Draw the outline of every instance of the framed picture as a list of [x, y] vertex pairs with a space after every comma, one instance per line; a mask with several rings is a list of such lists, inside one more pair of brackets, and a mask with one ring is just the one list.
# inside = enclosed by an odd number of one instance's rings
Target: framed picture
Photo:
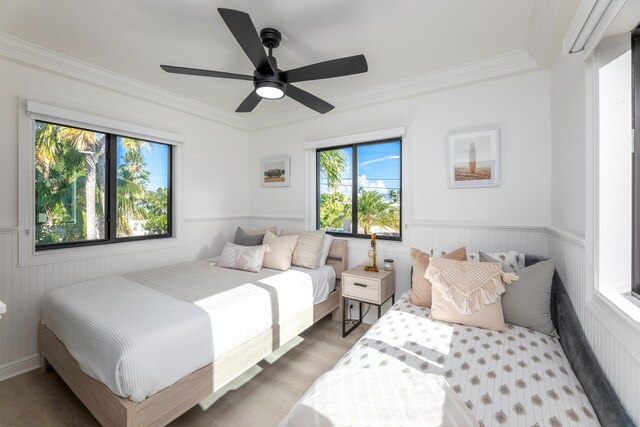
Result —
[[289, 186], [290, 164], [290, 157], [287, 155], [282, 155], [280, 156], [275, 156], [262, 159], [262, 174], [261, 178], [263, 187], [280, 187]]
[[448, 188], [496, 187], [500, 185], [500, 159], [499, 128], [493, 128], [449, 134], [447, 144], [448, 176]]

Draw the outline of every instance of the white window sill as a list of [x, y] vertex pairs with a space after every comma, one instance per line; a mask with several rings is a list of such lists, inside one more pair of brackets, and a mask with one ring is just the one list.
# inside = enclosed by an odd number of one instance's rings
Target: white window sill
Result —
[[181, 238], [175, 237], [170, 238], [145, 240], [99, 245], [83, 246], [71, 248], [50, 249], [50, 250], [36, 252], [32, 249], [24, 254], [24, 258], [21, 259], [20, 266], [30, 266], [61, 262], [72, 261], [100, 257], [118, 255], [157, 250], [180, 247], [184, 245]]
[[586, 307], [603, 325], [626, 349], [640, 361], [640, 301], [630, 295], [613, 292], [605, 292], [595, 291], [591, 302]]

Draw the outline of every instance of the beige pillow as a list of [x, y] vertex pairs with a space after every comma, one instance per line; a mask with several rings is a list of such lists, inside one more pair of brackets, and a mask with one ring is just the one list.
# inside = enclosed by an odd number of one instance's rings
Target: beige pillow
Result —
[[[415, 305], [423, 307], [431, 307], [432, 303], [432, 298], [431, 283], [425, 277], [425, 273], [429, 265], [430, 255], [412, 247], [410, 254], [412, 258], [413, 271], [412, 278], [412, 286], [410, 298], [410, 302]], [[466, 250], [464, 246], [442, 257], [462, 261], [466, 261]]]
[[501, 331], [505, 330], [505, 325], [501, 302], [501, 296], [505, 291], [503, 280], [507, 283], [517, 279], [516, 274], [503, 272], [500, 263], [483, 263], [460, 261], [438, 258], [432, 258], [424, 276], [432, 283], [432, 300], [431, 315], [433, 319], [449, 322]]
[[323, 240], [325, 234], [325, 230], [320, 230], [316, 231], [302, 232], [299, 235], [298, 242], [294, 251], [293, 254], [292, 264], [294, 265], [311, 269], [316, 269], [319, 265], [320, 258], [322, 254]]
[[268, 245], [269, 251], [264, 255], [263, 267], [273, 269], [285, 271], [291, 268], [292, 256], [298, 240], [298, 236], [296, 235], [278, 237], [272, 232], [267, 230], [262, 244]]

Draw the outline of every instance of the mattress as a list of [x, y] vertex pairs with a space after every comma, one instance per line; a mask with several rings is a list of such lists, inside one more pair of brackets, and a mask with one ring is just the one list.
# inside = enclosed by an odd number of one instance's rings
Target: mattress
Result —
[[[429, 310], [409, 303], [407, 291], [386, 314], [382, 316], [338, 363], [334, 369], [385, 369], [399, 374], [420, 372], [443, 376], [452, 388], [475, 415], [481, 426], [598, 426], [598, 420], [558, 341], [541, 333], [518, 326], [509, 324], [506, 332], [499, 332], [435, 321], [428, 318]], [[391, 395], [400, 394], [402, 390], [388, 390]], [[398, 411], [411, 410], [399, 404]], [[402, 395], [388, 397], [401, 400]]]
[[216, 360], [222, 355], [297, 314], [306, 310], [312, 313], [315, 292], [313, 282], [319, 283], [318, 295], [323, 295], [329, 286], [330, 275], [326, 273], [291, 270], [285, 272], [263, 269], [259, 274], [216, 267], [203, 259], [115, 277], [85, 282], [51, 291], [45, 298], [42, 307], [43, 321], [66, 347], [85, 373], [107, 385], [115, 394], [138, 402], [173, 384], [191, 373]]

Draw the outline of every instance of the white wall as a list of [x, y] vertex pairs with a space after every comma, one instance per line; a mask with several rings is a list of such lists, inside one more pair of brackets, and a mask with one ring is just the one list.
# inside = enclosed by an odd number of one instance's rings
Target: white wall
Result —
[[587, 218], [591, 219], [595, 213], [587, 211], [587, 181], [593, 180], [593, 168], [587, 165], [593, 161], [588, 151], [591, 147], [591, 116], [586, 108], [593, 108], [593, 75], [581, 55], [557, 56], [551, 71], [551, 225], [556, 230], [549, 234], [549, 256], [553, 259], [569, 293], [588, 340], [607, 376], [626, 409], [636, 424], [640, 423], [640, 408], [637, 403], [640, 395], [640, 353], [637, 344], [639, 338], [633, 326], [623, 320], [616, 308], [612, 306], [604, 311], [594, 304], [593, 286], [595, 273], [593, 258], [589, 253], [593, 241], [591, 229], [586, 229]]
[[[499, 251], [515, 249], [534, 254], [547, 255], [547, 239], [544, 227], [549, 226], [549, 121], [549, 71], [537, 71], [524, 74], [401, 99], [349, 110], [336, 110], [324, 116], [251, 132], [251, 153], [250, 210], [254, 225], [276, 224], [289, 229], [301, 230], [307, 227], [305, 219], [305, 196], [315, 198], [315, 194], [305, 195], [305, 155], [303, 142], [404, 126], [408, 134], [403, 147], [403, 166], [409, 173], [403, 178], [410, 191], [405, 187], [405, 205], [403, 222], [407, 223], [402, 244], [385, 242], [379, 244], [379, 260], [388, 257], [395, 259], [397, 290], [399, 294], [409, 289], [410, 258], [408, 254], [410, 246], [450, 250], [466, 244], [468, 251]], [[447, 189], [446, 138], [449, 132], [499, 125], [501, 134], [502, 186], [495, 188], [469, 189]], [[291, 157], [291, 186], [282, 188], [263, 188], [260, 184], [260, 163], [262, 157], [288, 153]], [[367, 254], [368, 240], [351, 239], [349, 243], [349, 266], [368, 263]], [[368, 321], [376, 318], [370, 315]]]
[[[303, 145], [306, 141], [405, 126], [409, 134], [409, 162], [403, 166], [410, 169], [412, 209], [411, 216], [414, 220], [510, 225], [545, 226], [549, 224], [549, 75], [548, 71], [538, 71], [525, 74], [373, 105], [341, 112], [339, 106], [328, 115], [271, 128], [251, 132], [251, 169], [250, 194], [252, 214], [294, 217], [303, 217], [305, 213], [305, 166]], [[502, 185], [496, 188], [448, 190], [446, 179], [446, 135], [452, 131], [500, 126], [502, 161]], [[291, 154], [291, 186], [283, 188], [261, 188], [259, 178], [261, 157], [278, 154]]]
[[[219, 252], [224, 242], [229, 239], [236, 225], [246, 223], [249, 210], [248, 192], [249, 178], [249, 137], [247, 132], [198, 117], [164, 106], [34, 68], [0, 59], [0, 201], [0, 295], [0, 299], [8, 305], [7, 312], [0, 321], [0, 379], [33, 367], [37, 364], [36, 332], [41, 298], [49, 290], [77, 282], [207, 256]], [[182, 162], [182, 177], [179, 187], [183, 192], [183, 214], [185, 218], [182, 239], [183, 245], [179, 247], [113, 255], [20, 268], [18, 261], [18, 96], [95, 115], [182, 134], [184, 138]]]
[[550, 89], [551, 93], [551, 181], [550, 193], [551, 197], [551, 215], [550, 222], [552, 227], [583, 236], [585, 231], [585, 115], [585, 66], [581, 54], [557, 58], [551, 69]]

